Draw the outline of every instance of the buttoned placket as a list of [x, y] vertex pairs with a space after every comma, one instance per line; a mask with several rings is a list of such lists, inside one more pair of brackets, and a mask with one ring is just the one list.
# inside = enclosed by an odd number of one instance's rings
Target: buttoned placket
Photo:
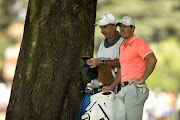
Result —
[[124, 51], [126, 47], [130, 44], [136, 39], [136, 35], [134, 35], [128, 42], [125, 46], [125, 42], [123, 42], [124, 48], [123, 46], [123, 51]]

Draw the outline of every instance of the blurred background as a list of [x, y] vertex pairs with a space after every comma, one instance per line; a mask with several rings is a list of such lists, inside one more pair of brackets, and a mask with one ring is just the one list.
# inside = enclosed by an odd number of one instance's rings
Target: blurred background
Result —
[[[149, 44], [151, 48], [154, 52], [157, 58], [158, 62], [154, 71], [148, 79], [147, 84], [151, 90], [148, 100], [146, 101], [144, 109], [143, 120], [180, 120], [180, 53], [180, 0], [116, 0], [98, 0], [97, 7], [96, 21], [97, 23], [100, 16], [105, 13], [111, 13], [116, 17], [117, 23], [123, 16], [127, 15], [132, 17], [135, 19], [136, 27], [135, 34], [140, 38], [145, 40]], [[28, 4], [28, 0], [0, 0], [0, 64], [0, 120], [4, 120], [7, 107], [10, 95], [11, 87], [15, 69], [20, 46], [22, 39], [27, 8]], [[100, 29], [97, 25], [95, 28], [95, 36], [94, 57], [96, 57], [97, 50], [100, 42], [104, 37], [101, 33]], [[119, 32], [119, 27], [117, 29]]]
[[0, 47], [0, 120], [4, 120], [7, 107], [9, 101], [12, 83], [16, 66], [16, 64], [19, 52], [20, 46], [22, 39], [26, 14], [28, 2], [28, 0], [0, 0]]

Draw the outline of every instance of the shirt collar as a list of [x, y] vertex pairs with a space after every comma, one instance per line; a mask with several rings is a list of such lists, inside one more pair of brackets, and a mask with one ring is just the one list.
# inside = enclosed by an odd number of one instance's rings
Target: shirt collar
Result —
[[104, 44], [105, 48], [106, 48], [110, 47], [116, 44], [120, 38], [121, 36], [119, 32], [117, 31], [118, 32], [118, 36], [113, 40], [112, 39], [111, 43], [108, 43], [107, 41], [107, 37], [105, 40]]
[[[136, 36], [135, 34], [128, 42], [126, 46], [129, 44], [130, 44], [135, 40]], [[125, 46], [125, 43], [124, 40], [122, 44]]]
[[131, 43], [135, 40], [136, 36], [136, 35], [134, 35], [128, 42], [129, 45]]

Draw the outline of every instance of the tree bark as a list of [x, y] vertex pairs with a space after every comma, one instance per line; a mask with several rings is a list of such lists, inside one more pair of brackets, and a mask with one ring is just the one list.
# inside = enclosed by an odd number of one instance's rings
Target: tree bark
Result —
[[82, 99], [82, 96], [80, 92], [78, 72], [83, 71], [83, 61], [80, 56], [93, 56], [94, 38], [94, 25], [96, 14], [96, 8], [97, 0], [30, 0], [28, 6], [28, 10], [25, 23], [24, 33], [16, 68], [15, 76], [13, 82], [11, 94], [6, 116], [6, 120], [77, 120]]

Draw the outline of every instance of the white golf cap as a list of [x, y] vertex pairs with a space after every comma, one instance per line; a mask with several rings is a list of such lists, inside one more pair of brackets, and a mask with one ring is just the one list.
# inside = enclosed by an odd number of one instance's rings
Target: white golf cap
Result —
[[116, 20], [114, 16], [112, 14], [108, 13], [101, 15], [100, 19], [99, 17], [99, 22], [93, 25], [105, 26], [103, 25], [112, 24], [116, 24]]
[[123, 24], [127, 26], [131, 25], [135, 26], [135, 22], [133, 18], [129, 16], [125, 16], [115, 25], [118, 26], [121, 24]]

